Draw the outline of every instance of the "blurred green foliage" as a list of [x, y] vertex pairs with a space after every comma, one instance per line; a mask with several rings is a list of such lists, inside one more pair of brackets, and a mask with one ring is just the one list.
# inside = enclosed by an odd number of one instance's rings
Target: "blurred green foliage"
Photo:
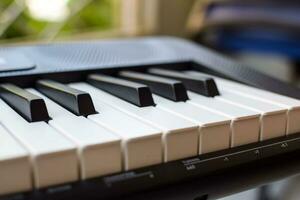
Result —
[[[44, 37], [40, 34], [45, 30], [46, 27], [54, 27], [58, 24], [62, 24], [56, 36], [64, 35], [69, 35], [75, 33], [86, 32], [90, 30], [97, 31], [101, 31], [115, 28], [118, 26], [119, 12], [119, 0], [92, 0], [85, 6], [79, 11], [74, 14], [69, 16], [65, 21], [61, 22], [55, 22], [43, 21], [35, 18], [30, 14], [29, 9], [25, 5], [24, 9], [16, 19], [4, 30], [1, 36], [0, 34], [0, 39], [5, 39], [23, 37], [29, 37], [33, 38]], [[0, 27], [3, 22], [3, 14], [11, 5], [15, 3], [15, 0], [0, 0]], [[72, 14], [72, 8], [76, 7], [76, 3], [83, 0], [68, 0], [68, 7]], [[19, 0], [20, 2], [27, 2], [24, 0]], [[51, 0], [47, 1], [51, 4]]]

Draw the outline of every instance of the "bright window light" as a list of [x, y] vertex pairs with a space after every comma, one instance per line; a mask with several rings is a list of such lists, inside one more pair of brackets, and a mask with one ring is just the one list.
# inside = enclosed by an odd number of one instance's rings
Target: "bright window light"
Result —
[[30, 15], [34, 18], [38, 20], [45, 21], [54, 22], [58, 22], [62, 21], [67, 18], [70, 12], [68, 6], [68, 1], [70, 0], [26, 0], [26, 4], [29, 10]]

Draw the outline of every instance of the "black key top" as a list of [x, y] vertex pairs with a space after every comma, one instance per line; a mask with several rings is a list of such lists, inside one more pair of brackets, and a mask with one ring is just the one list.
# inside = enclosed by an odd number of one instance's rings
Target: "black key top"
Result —
[[89, 94], [85, 92], [78, 90], [57, 82], [50, 80], [41, 80], [36, 83], [36, 88], [42, 93], [51, 99], [76, 115], [81, 116], [87, 116], [96, 113], [92, 100]]
[[140, 107], [153, 106], [155, 105], [152, 96], [150, 89], [145, 85], [129, 81], [116, 78], [110, 76], [94, 74], [95, 75], [90, 75], [88, 78], [88, 82], [92, 85], [116, 96]]
[[45, 103], [43, 99], [27, 91], [12, 84], [0, 84], [0, 97], [10, 106], [24, 118], [28, 121], [31, 122], [43, 121], [47, 121], [50, 119], [48, 113]]
[[171, 70], [153, 68], [148, 70], [149, 73], [154, 74], [165, 77], [173, 78], [182, 81], [185, 86], [187, 89], [202, 95], [209, 97], [213, 97], [219, 95], [219, 91], [218, 90], [215, 82], [212, 78], [205, 76], [200, 77], [200, 76], [195, 77], [179, 72]]
[[184, 101], [188, 100], [187, 92], [184, 85], [179, 81], [167, 78], [163, 78], [159, 76], [150, 75], [142, 73], [130, 71], [123, 71], [119, 73], [120, 76], [130, 80], [133, 81], [141, 83], [146, 85], [150, 88], [152, 92], [169, 99], [177, 102], [180, 101]]

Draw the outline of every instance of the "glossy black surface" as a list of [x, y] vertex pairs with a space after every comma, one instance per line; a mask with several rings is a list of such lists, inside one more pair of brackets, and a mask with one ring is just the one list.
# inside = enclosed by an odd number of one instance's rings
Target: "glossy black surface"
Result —
[[23, 54], [19, 52], [12, 50], [13, 51], [1, 52], [0, 55], [0, 72], [12, 72], [29, 70], [34, 69], [36, 66], [37, 65]]
[[48, 121], [49, 117], [47, 109], [45, 103], [43, 99], [23, 89], [12, 84], [6, 83], [8, 84], [0, 84], [0, 97], [10, 106], [24, 118], [28, 121], [31, 122], [44, 121]]
[[219, 92], [215, 83], [213, 79], [209, 77], [204, 76], [202, 77], [193, 77], [185, 74], [181, 72], [170, 70], [156, 68], [152, 68], [148, 70], [149, 73], [154, 74], [165, 77], [173, 78], [182, 81], [183, 83], [187, 89], [202, 95], [209, 97], [213, 97], [219, 95]]
[[118, 74], [122, 77], [132, 81], [141, 83], [147, 85], [151, 90], [154, 93], [169, 99], [177, 102], [180, 101], [184, 101], [188, 100], [188, 97], [186, 89], [182, 82], [176, 80], [153, 75], [131, 71], [122, 71]]
[[85, 92], [72, 88], [68, 86], [55, 81], [49, 80], [41, 80], [36, 83], [36, 88], [42, 93], [54, 101], [78, 116], [87, 116], [96, 113], [92, 100], [89, 94]]
[[[64, 185], [35, 190], [20, 194], [15, 194], [0, 198], [12, 200], [53, 199], [67, 200], [92, 199], [110, 199], [114, 197], [124, 200], [129, 199], [199, 200], [200, 196], [207, 195], [212, 199], [261, 185], [270, 181], [283, 178], [300, 172], [300, 154], [299, 149], [300, 143], [295, 142], [284, 142], [292, 136], [287, 136], [263, 143], [253, 144], [207, 155], [201, 155], [196, 157], [127, 172]], [[35, 87], [36, 81], [46, 78], [64, 83], [79, 82], [85, 81], [89, 74], [97, 73], [113, 75], [123, 70], [146, 71], [150, 68], [160, 68], [180, 71], [185, 70], [193, 70], [208, 73], [233, 80], [288, 96], [300, 99], [300, 89], [274, 78], [247, 67], [215, 52], [186, 40], [167, 37], [148, 37], [150, 38], [127, 39], [107, 41], [87, 41], [51, 43], [52, 44], [11, 47], [1, 46], [1, 52], [15, 50], [25, 55], [37, 65], [32, 70], [14, 71], [8, 72], [0, 70], [0, 83], [10, 82], [24, 88]], [[202, 164], [189, 166], [185, 168], [181, 166], [192, 160], [203, 160]], [[222, 159], [229, 153], [230, 159], [223, 162], [217, 162], [218, 158]], [[111, 184], [112, 179], [117, 181]], [[187, 179], [183, 178], [187, 174]]]
[[133, 82], [105, 75], [94, 74], [89, 76], [88, 77], [87, 81], [92, 85], [98, 88], [116, 96], [129, 102], [140, 107], [153, 106], [154, 106], [154, 103], [150, 89], [145, 85], [138, 83]]

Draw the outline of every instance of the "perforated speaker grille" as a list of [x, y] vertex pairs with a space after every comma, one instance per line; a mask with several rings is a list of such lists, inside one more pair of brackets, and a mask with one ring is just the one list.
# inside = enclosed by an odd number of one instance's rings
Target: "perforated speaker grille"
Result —
[[203, 69], [208, 69], [212, 71], [216, 71], [225, 76], [254, 86], [266, 89], [290, 96], [300, 98], [300, 94], [299, 89], [288, 85], [244, 66], [222, 56], [221, 55], [206, 48], [185, 40], [167, 37], [158, 37], [150, 38], [105, 41], [97, 41], [66, 43], [61, 43], [45, 45], [0, 48], [0, 57], [2, 52], [17, 51], [24, 55], [37, 65], [33, 70], [9, 72], [0, 72], [0, 77], [45, 73], [50, 73], [70, 71], [75, 71], [89, 69], [96, 69], [122, 67], [139, 66], [154, 64], [171, 63], [185, 61], [193, 61], [198, 64], [203, 66]]
[[23, 74], [30, 73], [38, 73], [57, 72], [73, 70], [78, 70], [88, 68], [96, 68], [111, 67], [149, 64], [153, 63], [170, 62], [189, 59], [187, 57], [168, 44], [172, 43], [172, 39], [160, 39], [148, 38], [146, 39], [125, 40], [111, 41], [94, 41], [70, 43], [61, 43], [45, 45], [20, 47], [16, 48], [4, 48], [0, 49], [0, 52], [15, 50], [20, 52], [25, 55], [36, 64], [37, 67], [32, 71], [1, 73], [0, 76], [12, 74], [14, 75], [19, 73]]

